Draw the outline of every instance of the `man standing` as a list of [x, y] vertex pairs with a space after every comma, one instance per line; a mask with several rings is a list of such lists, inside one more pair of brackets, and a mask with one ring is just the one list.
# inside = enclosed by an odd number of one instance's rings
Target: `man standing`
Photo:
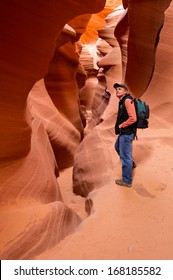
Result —
[[118, 135], [115, 145], [115, 149], [120, 157], [120, 159], [122, 163], [122, 179], [116, 179], [115, 182], [118, 186], [119, 185], [127, 187], [131, 187], [132, 185], [132, 168], [136, 167], [134, 161], [133, 163], [132, 154], [132, 141], [134, 140], [136, 133], [136, 128], [135, 123], [137, 119], [136, 114], [135, 106], [131, 96], [128, 92], [126, 85], [122, 84], [115, 83], [113, 87], [114, 87], [116, 91], [116, 95], [119, 99], [119, 105], [116, 124], [115, 125], [115, 134]]

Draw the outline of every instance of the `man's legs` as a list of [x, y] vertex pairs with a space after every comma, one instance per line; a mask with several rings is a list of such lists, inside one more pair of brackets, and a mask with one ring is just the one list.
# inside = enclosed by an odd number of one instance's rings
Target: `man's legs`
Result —
[[123, 134], [122, 134], [120, 135], [119, 135], [115, 144], [115, 148], [120, 157], [122, 164], [122, 177], [124, 182], [130, 185], [131, 185], [132, 181], [132, 169], [133, 165], [132, 152], [132, 142], [134, 139], [134, 134], [127, 135]]
[[119, 156], [120, 154], [120, 153], [119, 149], [120, 151], [119, 142], [120, 135], [119, 134], [116, 140], [115, 145], [116, 146], [114, 146], [116, 151], [118, 154]]

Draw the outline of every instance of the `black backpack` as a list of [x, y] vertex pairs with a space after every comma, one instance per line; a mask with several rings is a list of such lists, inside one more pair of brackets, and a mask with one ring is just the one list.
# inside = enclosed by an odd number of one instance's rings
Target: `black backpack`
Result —
[[136, 128], [143, 129], [148, 128], [149, 121], [148, 121], [150, 113], [150, 109], [148, 104], [140, 99], [133, 98], [135, 99], [133, 99], [134, 101], [136, 112], [137, 117]]

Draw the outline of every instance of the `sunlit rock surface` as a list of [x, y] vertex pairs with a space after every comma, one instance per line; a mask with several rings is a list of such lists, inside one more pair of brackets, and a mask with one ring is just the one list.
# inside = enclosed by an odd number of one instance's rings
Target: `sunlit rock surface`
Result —
[[49, 138], [50, 143], [53, 149], [54, 156], [55, 156], [59, 171], [73, 165], [73, 159], [76, 151], [81, 141], [81, 137], [80, 133], [66, 117], [56, 108], [47, 91], [45, 85], [44, 80], [42, 79], [36, 83], [30, 92], [28, 98], [28, 106], [30, 110], [32, 115], [42, 123], [47, 134]]
[[[108, 122], [112, 133], [116, 117], [117, 104], [116, 98], [110, 102], [112, 109], [112, 114], [107, 114], [104, 122], [96, 126], [86, 137], [75, 155], [74, 174], [74, 192], [92, 198], [96, 202], [92, 211], [102, 211], [100, 222], [102, 221], [102, 227], [98, 225], [92, 237], [95, 235], [95, 241], [89, 241], [91, 245], [98, 241], [96, 246], [101, 255], [94, 252], [91, 247], [85, 257], [98, 258], [115, 258], [136, 259], [140, 258], [149, 259], [172, 259], [173, 252], [170, 246], [172, 242], [170, 231], [173, 227], [170, 197], [173, 197], [171, 184], [172, 178], [172, 164], [173, 148], [171, 140], [173, 135], [172, 120], [173, 105], [172, 100], [172, 48], [172, 41], [169, 37], [172, 31], [173, 6], [172, 1], [157, 2], [151, 1], [143, 1], [141, 6], [135, 1], [123, 1], [125, 7], [130, 9], [123, 12], [119, 21], [115, 25], [114, 33], [120, 47], [121, 55], [122, 75], [117, 79], [119, 71], [113, 70], [111, 62], [108, 69], [112, 71], [112, 77], [109, 81], [108, 87], [115, 82], [126, 82], [132, 94], [137, 97], [142, 97], [149, 102], [151, 108], [150, 129], [138, 132], [139, 141], [134, 143], [134, 156], [140, 166], [133, 172], [134, 178], [133, 191], [128, 193], [115, 185], [114, 179], [121, 176], [117, 155], [111, 151], [112, 147], [109, 141], [112, 136], [112, 146], [115, 141], [115, 136], [104, 134], [104, 129], [108, 127]], [[115, 235], [108, 246], [99, 245], [103, 237], [107, 241], [107, 233], [105, 229], [108, 224]], [[152, 214], [148, 220], [145, 208], [145, 214], [137, 201], [147, 200], [150, 199], [149, 207]], [[61, 249], [61, 257], [70, 258], [73, 253], [74, 258], [83, 258], [82, 253], [73, 251], [70, 255]], [[136, 225], [136, 220], [142, 231], [138, 228], [138, 237], [131, 233], [130, 225]], [[122, 229], [117, 225], [116, 210], [120, 213]], [[102, 220], [106, 206], [109, 208], [105, 222]], [[86, 232], [93, 223], [92, 217], [86, 224]], [[159, 230], [166, 239], [166, 243], [157, 236]], [[104, 63], [109, 52], [99, 62], [100, 66], [104, 67]], [[104, 233], [100, 235], [100, 241], [96, 237], [98, 228]], [[142, 13], [143, 17], [138, 22], [134, 16], [137, 11], [137, 19]], [[161, 206], [156, 210], [155, 205], [160, 200]], [[110, 223], [108, 217], [114, 207], [116, 211], [111, 214]], [[121, 216], [119, 209], [123, 209], [125, 217]], [[132, 211], [135, 217], [130, 216], [128, 206]], [[77, 239], [75, 235], [71, 242], [75, 243]], [[166, 217], [165, 224], [159, 219]], [[106, 31], [101, 38], [106, 40]], [[116, 161], [116, 165], [111, 164], [111, 159]], [[90, 152], [94, 155], [91, 162]], [[146, 234], [146, 223], [148, 227], [148, 234]], [[152, 247], [154, 251], [157, 245], [157, 251], [152, 253]], [[86, 146], [91, 147], [86, 153]], [[124, 239], [120, 238], [126, 231]], [[111, 223], [115, 218], [115, 226]], [[51, 257], [51, 251], [46, 255]], [[86, 159], [82, 164], [81, 158]], [[117, 240], [121, 245], [117, 247]], [[107, 70], [104, 75], [107, 79]], [[105, 172], [109, 175], [106, 179]], [[101, 253], [106, 248], [107, 252]], [[120, 233], [116, 234], [117, 228]], [[110, 160], [107, 162], [107, 155]], [[160, 222], [160, 229], [157, 228]], [[100, 191], [96, 189], [102, 187]], [[137, 208], [139, 212], [135, 214]]]
[[[155, 64], [157, 46], [159, 42], [159, 33], [163, 24], [164, 13], [170, 2], [166, 0], [164, 4], [159, 6], [160, 15], [159, 19], [153, 22], [147, 21], [147, 27], [150, 23], [151, 32], [142, 32], [137, 38], [134, 49], [131, 45], [131, 42], [134, 37], [133, 32], [141, 33], [136, 21], [137, 20], [133, 16], [134, 10], [133, 5], [129, 4], [129, 8], [128, 11], [124, 11], [122, 7], [118, 7], [112, 15], [114, 19], [109, 26], [109, 24], [105, 27], [104, 32], [101, 29], [100, 33], [106, 42], [106, 29], [112, 28], [112, 24], [114, 24], [115, 44], [111, 43], [112, 49], [98, 62], [98, 66], [103, 68], [108, 85], [112, 84], [112, 90], [111, 88], [112, 93], [110, 97], [109, 103], [103, 114], [100, 115], [95, 123], [96, 126], [99, 122], [99, 118], [104, 120], [108, 119], [112, 120], [112, 127], [114, 124], [116, 119], [117, 107], [117, 100], [113, 86], [114, 82], [126, 82], [129, 87], [130, 92], [132, 93], [134, 97], [141, 97], [145, 92], [147, 86], [150, 82]], [[94, 185], [92, 171], [90, 171], [91, 175], [81, 172], [81, 170], [88, 170], [86, 166], [86, 159], [83, 163], [79, 160], [82, 158], [88, 157], [88, 150], [84, 149], [79, 149], [75, 157], [74, 176], [74, 191], [79, 194], [81, 189], [81, 194], [85, 193], [84, 189], [92, 190]], [[151, 18], [150, 14], [152, 9], [153, 17], [157, 19], [158, 15], [155, 10], [158, 6], [158, 2], [157, 4], [151, 1], [149, 5], [147, 6], [144, 0], [143, 5], [137, 5], [138, 14], [143, 11], [144, 13], [144, 18]], [[85, 139], [81, 145], [83, 145], [88, 141], [86, 145], [90, 146], [93, 142], [91, 150], [96, 151], [96, 148], [94, 142], [95, 137], [91, 140], [92, 136]], [[104, 181], [104, 172], [100, 172], [99, 183], [95, 185], [102, 185], [102, 181]], [[138, 47], [140, 47], [139, 54], [135, 60], [136, 52], [132, 55], [133, 49], [137, 51]], [[144, 65], [143, 69], [138, 71], [133, 68], [135, 63], [140, 70], [143, 64]], [[98, 151], [98, 157], [96, 155], [95, 158], [98, 158], [105, 152]], [[151, 43], [146, 44], [146, 40], [152, 37]], [[128, 84], [128, 75], [131, 75], [130, 81]], [[140, 54], [142, 63], [138, 61]], [[101, 130], [99, 126], [96, 130], [97, 131]], [[141, 21], [143, 27], [145, 21]], [[139, 79], [137, 80], [139, 73], [141, 73]], [[130, 23], [132, 19], [133, 23], [131, 25]], [[107, 41], [109, 44], [109, 35]], [[88, 166], [92, 169], [91, 164]], [[142, 72], [146, 71], [146, 75]], [[87, 190], [85, 194], [89, 194]], [[145, 89], [142, 87], [146, 85]], [[150, 63], [147, 63], [148, 59]], [[134, 86], [130, 86], [131, 83]], [[90, 123], [93, 123], [92, 119]]]
[[[2, 0], [0, 4], [0, 33], [2, 38], [0, 46], [1, 66], [0, 102], [1, 106], [0, 119], [1, 136], [0, 141], [0, 178], [1, 206], [0, 213], [1, 230], [0, 239], [0, 259], [158, 259], [173, 259], [172, 247], [173, 214], [172, 168], [173, 148], [172, 143], [173, 131], [171, 122], [173, 109], [172, 94], [172, 75], [173, 71], [172, 50], [172, 28], [173, 6], [172, 1], [120, 1], [107, 1], [104, 11], [104, 1], [48, 1], [27, 2]], [[134, 142], [133, 152], [137, 167], [133, 173], [133, 187], [128, 189], [115, 185], [114, 180], [121, 177], [121, 164], [114, 150], [115, 135], [114, 130], [118, 102], [112, 86], [114, 82], [127, 82], [132, 94], [137, 97], [141, 96], [149, 103], [151, 110], [149, 129], [137, 132], [139, 140]], [[80, 224], [84, 215], [80, 211], [84, 209], [89, 217]], [[110, 96], [104, 93], [106, 89], [110, 92]]]
[[[72, 124], [82, 133], [83, 127], [79, 112], [79, 103], [78, 86], [76, 81], [76, 77], [78, 68], [79, 55], [77, 54], [74, 42], [77, 40], [75, 31], [71, 27], [71, 33], [69, 32], [69, 28], [64, 29], [61, 35], [59, 39], [58, 39], [54, 55], [50, 63], [48, 73], [45, 77], [45, 85], [48, 91], [50, 97], [58, 110], [68, 119], [69, 119]], [[63, 43], [63, 38], [68, 38], [69, 36], [69, 40]], [[65, 35], [68, 33], [68, 36]]]
[[[61, 33], [64, 26], [75, 17], [84, 14], [90, 14], [99, 12], [104, 8], [105, 0], [85, 1], [41, 1], [9, 1], [1, 0], [0, 5], [0, 33], [1, 37], [0, 52], [1, 67], [0, 76], [0, 103], [1, 107], [0, 118], [0, 163], [1, 217], [0, 254], [2, 259], [16, 259], [31, 258], [36, 254], [50, 248], [67, 235], [76, 229], [81, 220], [77, 213], [66, 206], [63, 200], [57, 179], [59, 167], [66, 167], [71, 159], [77, 146], [80, 141], [83, 128], [78, 105], [78, 92], [75, 77], [78, 66], [78, 60], [73, 51], [72, 42], [76, 35], [72, 28], [66, 26], [65, 35]], [[54, 57], [59, 42], [59, 61], [62, 65], [66, 81], [66, 88], [64, 80], [63, 86], [66, 92], [62, 98], [63, 104], [59, 107], [58, 99], [62, 93], [62, 89], [59, 85], [59, 90], [56, 95], [48, 88], [50, 95], [48, 96], [45, 89], [39, 91], [37, 86], [33, 86], [47, 75], [51, 74], [51, 61]], [[28, 95], [31, 90], [33, 95], [28, 103]], [[58, 82], [61, 83], [62, 74]], [[57, 68], [56, 75], [60, 72]], [[67, 165], [64, 160], [67, 159]]]

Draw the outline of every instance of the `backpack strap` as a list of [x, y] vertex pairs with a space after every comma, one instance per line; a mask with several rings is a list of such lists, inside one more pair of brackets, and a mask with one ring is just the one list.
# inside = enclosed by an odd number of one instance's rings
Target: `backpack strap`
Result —
[[[130, 94], [129, 92], [124, 98], [123, 103], [122, 105], [125, 106], [125, 101], [126, 99], [130, 99], [132, 104], [133, 103], [134, 103], [135, 109], [136, 110], [135, 98], [133, 98]], [[137, 128], [134, 129], [135, 139], [138, 140], [137, 132]], [[136, 113], [137, 115], [137, 112]]]

